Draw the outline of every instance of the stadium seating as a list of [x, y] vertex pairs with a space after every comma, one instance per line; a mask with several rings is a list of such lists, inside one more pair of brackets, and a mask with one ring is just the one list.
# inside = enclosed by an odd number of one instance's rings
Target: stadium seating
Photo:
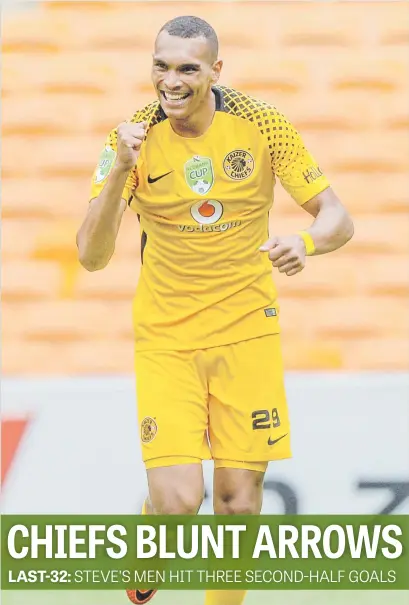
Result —
[[[7, 375], [70, 375], [130, 373], [133, 362], [131, 303], [139, 272], [139, 226], [131, 212], [126, 213], [113, 260], [104, 272], [87, 273], [76, 262], [75, 232], [86, 210], [90, 178], [108, 130], [153, 98], [149, 78], [152, 42], [159, 27], [170, 17], [193, 12], [209, 20], [220, 34], [222, 56], [225, 62], [222, 82], [268, 100], [284, 111], [302, 132], [307, 143], [355, 219], [356, 233], [351, 244], [331, 256], [309, 259], [307, 271], [291, 279], [277, 274], [286, 369], [313, 370], [401, 370], [409, 368], [409, 225], [408, 216], [409, 198], [409, 36], [407, 3], [233, 2], [215, 3], [46, 2], [15, 12], [10, 8], [4, 12], [2, 45], [3, 91], [2, 233], [3, 289], [2, 295], [3, 373]], [[275, 207], [271, 220], [271, 233], [286, 234], [308, 225], [309, 219], [278, 186]]]

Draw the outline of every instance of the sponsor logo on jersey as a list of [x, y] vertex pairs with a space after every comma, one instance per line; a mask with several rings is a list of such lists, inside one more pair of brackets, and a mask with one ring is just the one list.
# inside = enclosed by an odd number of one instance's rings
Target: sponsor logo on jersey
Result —
[[110, 146], [106, 146], [100, 156], [98, 167], [97, 167], [94, 180], [96, 184], [103, 182], [108, 176], [111, 170], [114, 163], [116, 157], [116, 153], [114, 149]]
[[223, 167], [226, 174], [233, 180], [243, 180], [249, 177], [253, 172], [255, 164], [253, 156], [247, 151], [238, 149], [240, 150], [235, 150], [226, 155], [223, 162]]
[[207, 157], [195, 156], [186, 162], [184, 166], [185, 178], [188, 185], [197, 195], [206, 195], [210, 190], [214, 182], [214, 173], [211, 159]]
[[224, 232], [232, 228], [237, 227], [241, 225], [241, 220], [236, 220], [238, 221], [233, 221], [225, 223], [214, 225], [199, 225], [195, 226], [189, 225], [178, 225], [179, 232]]
[[224, 209], [222, 203], [216, 200], [200, 200], [191, 206], [191, 215], [198, 225], [178, 225], [179, 232], [223, 232], [227, 230], [241, 225], [241, 221], [239, 220], [216, 224], [214, 224], [222, 218]]
[[208, 200], [202, 201], [200, 200], [191, 206], [191, 214], [195, 221], [203, 225], [207, 225], [215, 223], [222, 217], [223, 213], [223, 205], [219, 201], [215, 200]]
[[323, 175], [323, 173], [319, 167], [317, 166], [312, 166], [302, 173], [303, 175], [304, 180], [309, 184], [313, 182], [317, 179]]
[[141, 439], [143, 443], [150, 443], [155, 437], [157, 433], [158, 428], [156, 423], [154, 419], [150, 417], [145, 417], [141, 423]]
[[149, 184], [151, 184], [155, 183], [163, 178], [167, 176], [173, 172], [173, 171], [174, 170], [170, 171], [155, 177], [153, 177], [149, 174], [147, 179]]

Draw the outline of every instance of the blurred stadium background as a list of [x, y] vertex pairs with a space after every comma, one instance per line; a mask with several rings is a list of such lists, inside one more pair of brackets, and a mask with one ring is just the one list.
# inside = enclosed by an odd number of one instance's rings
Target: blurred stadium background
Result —
[[[346, 248], [328, 256], [311, 259], [305, 273], [290, 279], [275, 275], [279, 290], [284, 353], [294, 436], [294, 460], [279, 463], [268, 471], [264, 512], [348, 513], [409, 512], [409, 378], [409, 10], [407, 2], [292, 2], [230, 1], [206, 2], [8, 2], [3, 6], [2, 23], [2, 453], [3, 513], [126, 513], [138, 511], [145, 491], [144, 471], [140, 461], [134, 399], [131, 302], [139, 272], [139, 235], [136, 217], [127, 212], [111, 264], [104, 271], [90, 274], [79, 268], [74, 235], [86, 211], [91, 175], [108, 131], [153, 97], [149, 78], [152, 44], [159, 26], [178, 14], [196, 14], [210, 21], [219, 34], [224, 67], [222, 82], [272, 102], [294, 122], [354, 218], [356, 235]], [[248, 602], [303, 605], [330, 603], [407, 603], [407, 595], [298, 593], [270, 596], [253, 593]], [[308, 224], [308, 219], [278, 186], [270, 231], [285, 235]], [[58, 595], [60, 605], [123, 602], [115, 593]], [[55, 593], [4, 593], [5, 605], [52, 603], [58, 599]], [[203, 511], [211, 511], [211, 467], [205, 469], [207, 495]], [[160, 595], [155, 603], [176, 603], [181, 598], [174, 594]], [[181, 599], [196, 605], [198, 594]]]

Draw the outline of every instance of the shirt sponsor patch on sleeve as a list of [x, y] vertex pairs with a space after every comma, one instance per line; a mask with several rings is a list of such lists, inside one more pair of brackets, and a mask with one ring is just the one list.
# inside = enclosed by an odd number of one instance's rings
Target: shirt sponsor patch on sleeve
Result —
[[305, 181], [309, 184], [313, 182], [322, 176], [323, 176], [323, 172], [321, 170], [318, 166], [312, 166], [307, 169], [307, 170], [303, 172], [303, 177]]
[[95, 173], [94, 181], [97, 185], [102, 182], [107, 178], [114, 163], [116, 158], [116, 153], [114, 149], [110, 146], [106, 146], [102, 152], [100, 158], [98, 166]]

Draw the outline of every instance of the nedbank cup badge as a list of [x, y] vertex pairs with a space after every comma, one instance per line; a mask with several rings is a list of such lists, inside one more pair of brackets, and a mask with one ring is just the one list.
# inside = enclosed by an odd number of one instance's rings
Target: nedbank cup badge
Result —
[[111, 169], [114, 163], [116, 157], [116, 153], [112, 147], [106, 146], [101, 154], [98, 166], [95, 175], [94, 182], [97, 184], [101, 183], [108, 176]]
[[150, 417], [145, 417], [141, 423], [141, 439], [143, 443], [150, 443], [155, 437], [157, 433], [158, 428], [156, 423], [154, 419]]
[[185, 176], [186, 181], [192, 191], [199, 195], [206, 195], [210, 190], [214, 182], [214, 173], [211, 159], [206, 157], [196, 156], [186, 162], [184, 166]]

